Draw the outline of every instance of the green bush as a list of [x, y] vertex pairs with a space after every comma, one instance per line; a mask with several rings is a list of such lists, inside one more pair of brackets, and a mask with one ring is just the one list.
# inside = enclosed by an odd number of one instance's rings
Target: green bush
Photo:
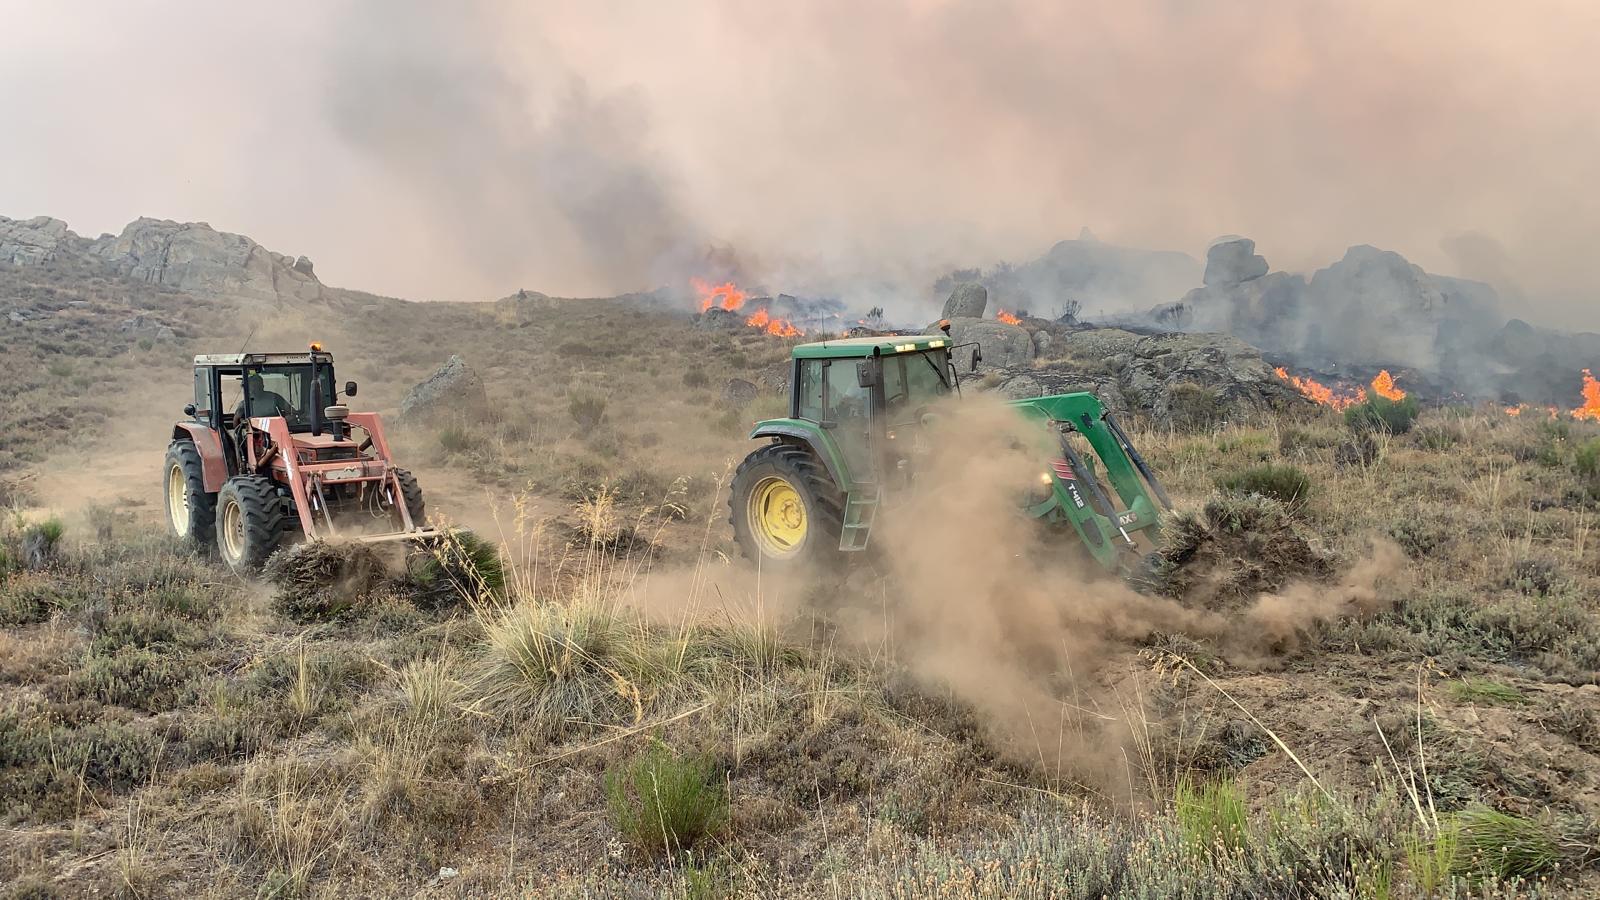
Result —
[[675, 756], [666, 746], [656, 742], [648, 751], [609, 770], [606, 777], [607, 804], [615, 827], [634, 847], [651, 856], [677, 856], [688, 853], [722, 830], [728, 820], [728, 802], [713, 766], [705, 759]]
[[1381, 431], [1397, 435], [1410, 431], [1421, 411], [1415, 398], [1408, 396], [1398, 401], [1390, 400], [1380, 396], [1373, 396], [1364, 402], [1348, 407], [1344, 412], [1346, 424], [1355, 431]]
[[1295, 504], [1308, 497], [1311, 489], [1311, 478], [1305, 471], [1293, 465], [1267, 463], [1238, 471], [1219, 475], [1215, 481], [1218, 488], [1226, 492], [1244, 495], [1254, 494], [1275, 499], [1287, 504]]

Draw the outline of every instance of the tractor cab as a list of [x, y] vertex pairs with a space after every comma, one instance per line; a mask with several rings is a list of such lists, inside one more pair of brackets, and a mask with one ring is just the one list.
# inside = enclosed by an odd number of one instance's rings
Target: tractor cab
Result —
[[957, 377], [951, 361], [948, 338], [921, 336], [851, 338], [801, 345], [794, 349], [792, 362], [797, 389], [791, 395], [791, 417], [827, 431], [839, 450], [835, 466], [851, 482], [896, 488], [910, 483], [915, 452], [926, 445], [923, 434], [935, 405], [957, 390]]

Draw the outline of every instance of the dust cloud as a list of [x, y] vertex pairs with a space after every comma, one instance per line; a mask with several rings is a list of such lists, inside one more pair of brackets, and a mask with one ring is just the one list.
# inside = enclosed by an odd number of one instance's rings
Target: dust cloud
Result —
[[[57, 214], [90, 234], [144, 213], [211, 221], [285, 251], [312, 255], [328, 282], [421, 299], [483, 299], [526, 288], [590, 297], [669, 284], [712, 245], [761, 260], [768, 289], [910, 305], [936, 274], [954, 267], [1028, 258], [1086, 225], [1110, 243], [1199, 253], [1219, 233], [1250, 234], [1277, 268], [1310, 272], [1360, 242], [1395, 250], [1433, 272], [1488, 278], [1552, 325], [1580, 325], [1600, 282], [1588, 260], [1600, 238], [1600, 197], [1578, 189], [1600, 175], [1600, 99], [1591, 73], [1600, 42], [1600, 6], [1580, 0], [1541, 3], [1538, 12], [1490, 1], [1178, 4], [1157, 0], [1112, 4], [1026, 0], [753, 5], [725, 0], [680, 4], [290, 2], [248, 12], [177, 0], [157, 14], [108, 4], [93, 15], [37, 3], [13, 10], [0, 37], [0, 74], [30, 87], [0, 99], [0, 114], [22, 136], [0, 178], [8, 215]], [[1488, 243], [1504, 251], [1490, 264], [1463, 249]]]
[[1392, 592], [1379, 587], [1401, 568], [1401, 553], [1391, 545], [1378, 545], [1331, 584], [1294, 584], [1227, 613], [1139, 592], [1100, 568], [1070, 536], [1052, 535], [1018, 512], [1018, 498], [1038, 482], [1047, 454], [1038, 445], [1043, 430], [992, 398], [970, 398], [943, 410], [931, 452], [918, 463], [918, 481], [925, 488], [880, 516], [873, 537], [882, 596], [836, 598], [841, 639], [864, 648], [885, 648], [926, 685], [950, 692], [978, 711], [999, 748], [1023, 763], [1070, 759], [1061, 773], [1091, 785], [1114, 786], [1126, 780], [1127, 707], [1118, 687], [1138, 665], [1138, 652], [1154, 634], [1179, 634], [1209, 642], [1226, 658], [1241, 665], [1273, 669], [1300, 646], [1311, 627], [1340, 617], [1371, 614], [1392, 602]]

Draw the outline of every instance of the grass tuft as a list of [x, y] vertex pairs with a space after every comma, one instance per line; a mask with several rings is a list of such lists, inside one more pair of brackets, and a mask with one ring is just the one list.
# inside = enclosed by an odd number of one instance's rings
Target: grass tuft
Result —
[[711, 762], [702, 758], [676, 755], [662, 743], [656, 742], [643, 753], [612, 768], [606, 775], [607, 802], [613, 823], [628, 843], [648, 856], [682, 856], [700, 847], [723, 830], [729, 819], [727, 798]]

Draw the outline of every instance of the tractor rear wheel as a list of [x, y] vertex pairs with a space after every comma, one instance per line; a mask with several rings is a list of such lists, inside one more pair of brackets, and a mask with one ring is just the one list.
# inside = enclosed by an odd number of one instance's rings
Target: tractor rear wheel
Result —
[[218, 493], [216, 511], [216, 530], [219, 555], [233, 570], [242, 574], [252, 574], [258, 571], [279, 545], [284, 534], [286, 522], [284, 504], [272, 479], [262, 476], [241, 475], [229, 479]]
[[729, 505], [735, 536], [745, 556], [765, 567], [787, 568], [807, 564], [836, 564], [842, 524], [843, 499], [824, 466], [808, 450], [795, 445], [778, 443], [752, 452], [739, 466], [732, 481]]
[[209, 549], [215, 538], [215, 514], [216, 494], [207, 493], [204, 488], [203, 465], [197, 449], [191, 441], [175, 440], [169, 445], [164, 462], [164, 491], [166, 515], [170, 533], [200, 550]]
[[[424, 524], [425, 508], [425, 503], [421, 488], [414, 475], [407, 470], [396, 467], [394, 471], [400, 486], [405, 506], [413, 525], [419, 527]], [[398, 516], [396, 516], [398, 528]]]

